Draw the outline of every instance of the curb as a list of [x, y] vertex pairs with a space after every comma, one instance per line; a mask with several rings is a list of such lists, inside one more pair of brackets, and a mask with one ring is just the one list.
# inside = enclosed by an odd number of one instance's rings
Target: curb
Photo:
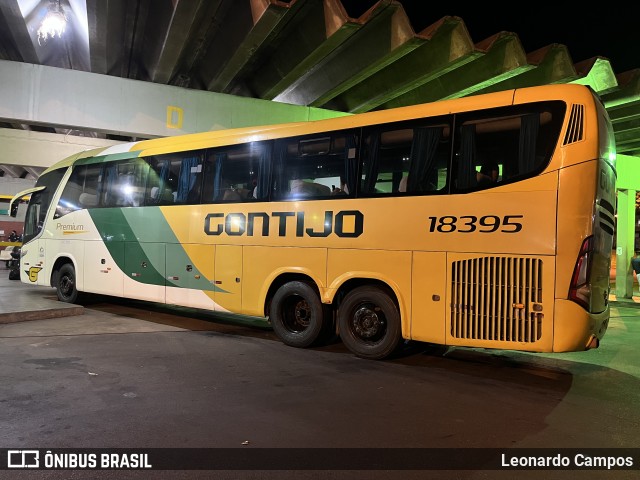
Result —
[[619, 307], [628, 308], [640, 308], [640, 303], [633, 301], [635, 300], [629, 299], [623, 299], [625, 300], [620, 300], [610, 301], [610, 306], [621, 308]]
[[39, 310], [23, 311], [0, 313], [0, 324], [16, 323], [19, 322], [64, 317], [69, 316], [84, 315], [84, 307], [78, 305], [61, 308], [52, 308]]

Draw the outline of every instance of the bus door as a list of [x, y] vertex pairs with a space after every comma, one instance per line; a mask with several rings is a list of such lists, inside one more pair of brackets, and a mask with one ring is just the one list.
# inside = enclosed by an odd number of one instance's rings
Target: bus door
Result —
[[158, 302], [165, 302], [165, 243], [124, 242], [125, 273], [124, 284], [124, 291], [127, 297]]
[[189, 244], [166, 244], [166, 303], [204, 309], [214, 310], [214, 285], [213, 287], [215, 249], [215, 245]]
[[216, 309], [222, 311], [241, 312], [242, 260], [242, 247], [235, 245], [218, 245], [215, 252], [215, 276], [214, 283], [217, 288], [215, 293]]
[[411, 308], [412, 314], [411, 337], [414, 340], [440, 344], [445, 344], [446, 279], [446, 252], [414, 252], [413, 255]]

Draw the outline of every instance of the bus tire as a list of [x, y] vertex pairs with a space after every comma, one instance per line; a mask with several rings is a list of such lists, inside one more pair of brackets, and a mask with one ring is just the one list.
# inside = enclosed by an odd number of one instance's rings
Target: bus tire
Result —
[[301, 348], [309, 347], [322, 338], [325, 330], [325, 310], [315, 289], [307, 283], [300, 281], [292, 281], [281, 286], [276, 292], [270, 304], [269, 313], [269, 318], [274, 331], [281, 341], [286, 345]]
[[338, 308], [337, 318], [339, 334], [344, 345], [357, 356], [368, 359], [384, 359], [396, 351], [402, 339], [401, 332], [400, 316], [398, 308], [391, 296], [384, 289], [374, 286], [362, 286], [353, 290], [346, 295]]
[[76, 303], [79, 297], [79, 293], [76, 287], [76, 278], [75, 269], [72, 264], [66, 263], [60, 267], [56, 276], [56, 291], [59, 301], [70, 303]]

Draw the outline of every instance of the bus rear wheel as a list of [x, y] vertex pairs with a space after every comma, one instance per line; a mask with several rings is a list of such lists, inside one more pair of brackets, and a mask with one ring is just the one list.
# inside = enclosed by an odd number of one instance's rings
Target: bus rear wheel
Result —
[[76, 303], [79, 297], [79, 293], [76, 287], [76, 275], [73, 265], [66, 263], [60, 267], [56, 277], [56, 291], [58, 299], [63, 302], [70, 303]]
[[269, 319], [276, 334], [285, 345], [301, 348], [308, 347], [320, 340], [325, 330], [326, 322], [325, 308], [314, 288], [307, 283], [300, 281], [292, 281], [281, 286], [276, 292], [271, 302], [269, 310]]
[[337, 319], [340, 338], [345, 345], [351, 352], [360, 357], [370, 359], [382, 359], [392, 354], [398, 347], [402, 339], [401, 334], [400, 316], [398, 308], [391, 296], [384, 289], [374, 286], [363, 286], [353, 290], [345, 296], [338, 309]]

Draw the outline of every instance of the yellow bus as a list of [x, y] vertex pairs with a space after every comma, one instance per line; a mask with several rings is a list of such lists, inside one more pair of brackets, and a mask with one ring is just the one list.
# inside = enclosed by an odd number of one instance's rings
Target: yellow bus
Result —
[[615, 144], [610, 120], [597, 95], [588, 86], [557, 85], [526, 88], [316, 121], [217, 131], [136, 142], [80, 153], [53, 165], [40, 176], [35, 187], [13, 197], [31, 194], [26, 214], [21, 264], [22, 282], [55, 287], [59, 301], [78, 302], [80, 294], [94, 293], [251, 316], [267, 320], [283, 343], [296, 347], [316, 345], [335, 335], [357, 356], [374, 359], [389, 357], [404, 340], [444, 345], [542, 352], [579, 351], [597, 347], [607, 328], [609, 316], [609, 276], [615, 212]]

